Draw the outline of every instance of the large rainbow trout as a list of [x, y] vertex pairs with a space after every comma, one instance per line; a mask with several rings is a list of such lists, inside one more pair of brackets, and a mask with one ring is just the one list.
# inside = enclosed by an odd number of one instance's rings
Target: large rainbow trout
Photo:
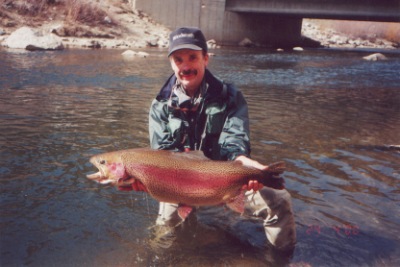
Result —
[[121, 187], [131, 186], [139, 183], [142, 191], [148, 192], [152, 197], [159, 201], [179, 204], [187, 213], [178, 213], [183, 220], [191, 212], [186, 210], [191, 206], [209, 206], [225, 204], [235, 211], [242, 213], [244, 209], [244, 186], [248, 184], [249, 180], [256, 180], [264, 185], [278, 189], [283, 189], [283, 179], [278, 177], [284, 170], [284, 162], [279, 162], [272, 164], [265, 170], [248, 167], [239, 162], [231, 161], [216, 161], [208, 159], [200, 151], [182, 152], [177, 152], [165, 150], [156, 150], [144, 148], [139, 148], [105, 153], [93, 156], [89, 161], [100, 170], [96, 173], [88, 175], [86, 177], [102, 184], [111, 184]]

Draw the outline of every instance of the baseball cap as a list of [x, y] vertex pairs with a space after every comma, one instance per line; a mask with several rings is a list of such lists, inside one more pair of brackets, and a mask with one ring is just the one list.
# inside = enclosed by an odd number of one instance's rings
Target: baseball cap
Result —
[[200, 29], [196, 28], [188, 27], [183, 27], [177, 29], [170, 34], [169, 39], [169, 50], [168, 57], [174, 52], [181, 49], [202, 50], [207, 52], [207, 45], [206, 40], [203, 34]]

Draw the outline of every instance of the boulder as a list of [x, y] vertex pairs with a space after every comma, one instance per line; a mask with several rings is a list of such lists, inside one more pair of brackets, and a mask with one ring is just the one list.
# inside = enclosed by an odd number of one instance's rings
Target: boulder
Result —
[[209, 49], [213, 49], [217, 48], [217, 44], [216, 40], [212, 39], [207, 41], [207, 45]]
[[147, 46], [152, 47], [158, 47], [158, 43], [159, 39], [155, 38], [154, 39], [148, 40], [146, 41], [147, 45]]
[[12, 33], [5, 41], [5, 45], [10, 48], [20, 49], [35, 50], [60, 50], [64, 48], [62, 43], [61, 38], [51, 33], [45, 33], [33, 30], [32, 28], [26, 27], [22, 27]]

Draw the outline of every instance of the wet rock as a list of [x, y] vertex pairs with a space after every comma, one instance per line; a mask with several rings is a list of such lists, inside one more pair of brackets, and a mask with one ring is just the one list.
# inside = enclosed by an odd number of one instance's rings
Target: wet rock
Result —
[[26, 49], [31, 51], [36, 50], [60, 50], [64, 48], [62, 41], [59, 37], [51, 33], [44, 33], [39, 31], [35, 31], [34, 29], [27, 27], [22, 27], [12, 33], [5, 41], [5, 45], [10, 48], [19, 49]]
[[147, 45], [147, 46], [152, 47], [158, 47], [158, 43], [159, 39], [157, 38], [153, 38], [155, 39], [151, 39], [146, 41]]
[[101, 47], [101, 45], [98, 41], [92, 40], [88, 46], [90, 48], [96, 49], [100, 49]]
[[386, 60], [387, 60], [387, 57], [384, 55], [380, 53], [376, 53], [363, 57], [363, 59], [370, 61]]
[[58, 24], [60, 25], [55, 25], [49, 29], [51, 33], [52, 33], [58, 36], [65, 36], [67, 35], [64, 28], [62, 24]]
[[137, 52], [132, 50], [127, 50], [121, 54], [125, 59], [128, 59], [138, 57], [145, 58], [149, 56], [149, 54], [145, 52], [140, 52], [142, 51]]
[[112, 24], [112, 21], [110, 17], [108, 16], [107, 16], [103, 19], [104, 23], [108, 24]]
[[207, 45], [209, 49], [214, 49], [219, 47], [217, 44], [216, 40], [212, 39], [211, 39], [207, 41]]
[[301, 47], [295, 47], [294, 46], [293, 51], [302, 51], [305, 50]]
[[246, 47], [253, 47], [255, 44], [248, 38], [244, 38], [240, 43], [239, 41], [239, 46]]
[[145, 58], [149, 56], [149, 54], [145, 52], [140, 52], [142, 51], [138, 52], [137, 51], [137, 56], [140, 57]]

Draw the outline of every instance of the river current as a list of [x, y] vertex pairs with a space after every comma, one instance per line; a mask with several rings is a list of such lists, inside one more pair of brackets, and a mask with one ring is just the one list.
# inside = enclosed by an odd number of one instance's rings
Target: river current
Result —
[[291, 193], [296, 222], [298, 242], [292, 254], [282, 255], [264, 246], [265, 238], [260, 224], [248, 221], [222, 207], [198, 209], [194, 222], [189, 222], [171, 248], [163, 249], [152, 247], [152, 231], [158, 208], [157, 202], [142, 192], [122, 192], [110, 186], [103, 186], [86, 179], [86, 174], [96, 171], [87, 160], [94, 154], [122, 149], [148, 146], [148, 113], [150, 103], [171, 72], [165, 50], [148, 50], [150, 57], [124, 60], [120, 50], [69, 50], [53, 52], [21, 52], [0, 50], [0, 266], [311, 266], [400, 266], [400, 152], [390, 145], [400, 145], [400, 53], [384, 51], [389, 60], [373, 62], [362, 60], [371, 52], [350, 50], [314, 50], [294, 52], [226, 48], [214, 51], [209, 68], [222, 79], [235, 83], [243, 92], [249, 105], [252, 147], [252, 157], [264, 163], [284, 160], [288, 168], [284, 175], [287, 189]]

